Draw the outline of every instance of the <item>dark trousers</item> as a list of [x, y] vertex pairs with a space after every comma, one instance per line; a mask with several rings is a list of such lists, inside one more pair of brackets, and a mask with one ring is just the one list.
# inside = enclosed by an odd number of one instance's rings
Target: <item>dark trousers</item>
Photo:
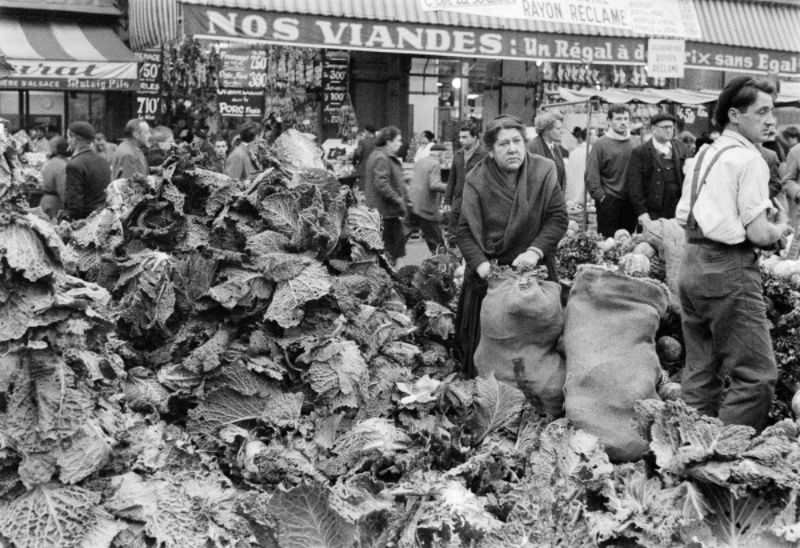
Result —
[[429, 250], [432, 254], [436, 254], [438, 249], [445, 246], [444, 238], [441, 223], [421, 217], [412, 212], [409, 215], [409, 227], [418, 227]]
[[620, 229], [625, 229], [632, 233], [636, 228], [638, 221], [631, 204], [627, 199], [617, 198], [606, 193], [604, 200], [595, 203], [596, 209], [598, 232], [606, 237], [613, 237], [615, 232]]
[[682, 376], [682, 392], [684, 400], [703, 414], [719, 417], [723, 422], [748, 425], [760, 430], [766, 425], [777, 378], [777, 371], [762, 291], [762, 281], [754, 251], [749, 245], [735, 246], [706, 243], [688, 243], [679, 276], [679, 293], [682, 309], [682, 329], [685, 341], [686, 363]]
[[405, 256], [405, 237], [403, 223], [403, 219], [398, 217], [391, 218], [382, 218], [383, 228], [382, 234], [385, 250], [390, 260], [394, 262], [398, 259]]

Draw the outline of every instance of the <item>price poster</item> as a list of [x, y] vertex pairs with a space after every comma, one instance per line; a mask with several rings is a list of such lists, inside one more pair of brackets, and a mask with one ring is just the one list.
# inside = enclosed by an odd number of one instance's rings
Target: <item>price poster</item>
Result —
[[217, 105], [219, 112], [222, 117], [238, 118], [247, 118], [262, 119], [264, 115], [264, 96], [262, 91], [258, 90], [234, 89], [218, 89]]
[[155, 122], [162, 109], [161, 90], [161, 80], [163, 67], [160, 49], [151, 49], [135, 53], [138, 60], [138, 74], [139, 86], [137, 92], [137, 116], [149, 122]]
[[244, 49], [225, 50], [221, 55], [222, 65], [219, 75], [220, 87], [231, 89], [247, 89], [251, 90], [258, 89], [262, 90], [266, 87], [267, 77], [266, 71], [267, 67], [267, 59], [266, 50]]
[[339, 125], [342, 121], [342, 107], [348, 104], [349, 84], [349, 68], [350, 60], [349, 53], [337, 51], [326, 51], [322, 74], [323, 104], [323, 124], [330, 125]]

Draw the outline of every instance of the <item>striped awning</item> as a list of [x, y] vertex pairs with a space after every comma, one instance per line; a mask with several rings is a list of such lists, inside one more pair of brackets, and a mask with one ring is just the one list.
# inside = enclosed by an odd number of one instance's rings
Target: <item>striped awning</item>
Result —
[[15, 73], [0, 81], [1, 88], [89, 89], [135, 89], [137, 82], [137, 61], [133, 54], [123, 43], [110, 27], [52, 20], [14, 19], [0, 17], [0, 52], [15, 69]]
[[94, 14], [118, 16], [122, 15], [114, 0], [0, 0], [0, 8], [4, 8], [66, 12], [74, 12], [84, 14]]
[[129, 0], [129, 35], [131, 47], [135, 51], [141, 51], [145, 49], [158, 47], [179, 37], [179, 6], [177, 0]]
[[[292, 13], [361, 19], [373, 19], [403, 23], [446, 25], [486, 29], [498, 29], [580, 35], [600, 35], [614, 37], [643, 37], [625, 28], [599, 28], [589, 25], [545, 22], [539, 20], [481, 16], [451, 11], [423, 11], [419, 0], [180, 0], [181, 3], [279, 13]], [[790, 2], [742, 0], [693, 0], [702, 34], [697, 42], [792, 52], [800, 51], [800, 2]], [[163, 0], [171, 3], [177, 0]]]

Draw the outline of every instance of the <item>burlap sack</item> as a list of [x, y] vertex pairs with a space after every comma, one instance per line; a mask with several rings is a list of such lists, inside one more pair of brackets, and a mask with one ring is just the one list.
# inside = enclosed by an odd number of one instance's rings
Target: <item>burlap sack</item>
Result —
[[497, 379], [517, 387], [525, 393], [527, 397], [549, 414], [559, 416], [563, 414], [563, 389], [565, 370], [563, 358], [556, 350], [556, 345], [563, 329], [564, 317], [560, 296], [561, 288], [557, 282], [541, 281], [529, 274], [506, 273], [501, 276], [490, 279], [487, 294], [482, 303], [480, 318], [481, 339], [474, 355], [474, 362], [479, 375], [488, 376], [492, 371]]
[[655, 248], [665, 264], [667, 286], [674, 296], [673, 302], [677, 304], [679, 270], [686, 243], [685, 229], [680, 225], [676, 219], [667, 219], [661, 218], [652, 222], [643, 234], [644, 239]]
[[634, 278], [596, 266], [584, 265], [577, 272], [567, 305], [563, 340], [566, 353], [565, 409], [567, 417], [578, 427], [598, 437], [604, 444], [611, 459], [617, 461], [637, 460], [647, 451], [648, 443], [638, 434], [634, 419], [634, 403], [638, 400], [657, 397], [657, 387], [661, 372], [655, 345], [655, 337], [660, 317], [665, 313], [669, 298], [667, 288], [659, 282], [642, 278]]

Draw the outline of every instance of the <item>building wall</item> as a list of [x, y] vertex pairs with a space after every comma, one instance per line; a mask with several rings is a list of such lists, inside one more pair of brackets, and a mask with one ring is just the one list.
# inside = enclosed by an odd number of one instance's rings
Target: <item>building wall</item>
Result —
[[409, 117], [409, 94], [408, 75], [411, 56], [379, 53], [352, 52], [351, 63], [351, 95], [359, 125], [371, 124], [377, 128], [394, 125], [400, 128], [407, 142], [411, 125]]

